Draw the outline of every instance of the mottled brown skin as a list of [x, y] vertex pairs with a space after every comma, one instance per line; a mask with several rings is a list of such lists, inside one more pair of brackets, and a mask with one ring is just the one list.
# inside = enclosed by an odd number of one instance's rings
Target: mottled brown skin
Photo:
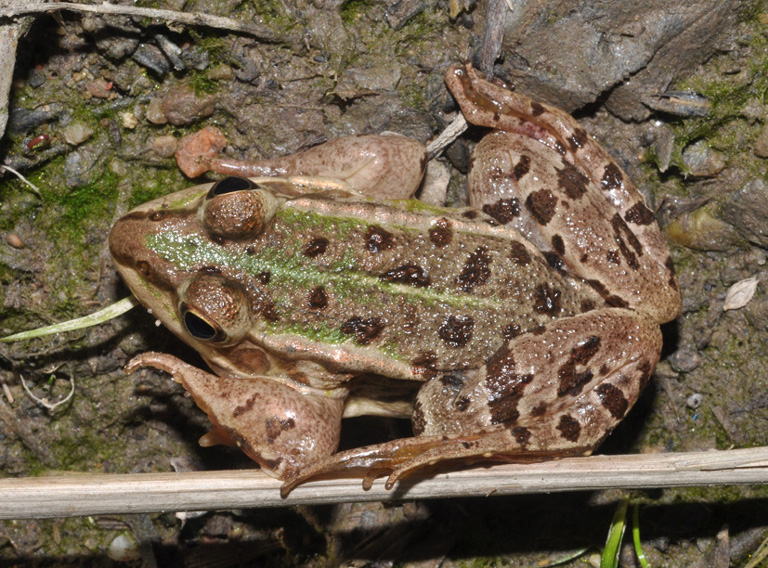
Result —
[[[163, 323], [202, 354], [216, 375], [196, 369], [167, 354], [149, 353], [132, 360], [129, 371], [148, 365], [168, 371], [188, 389], [215, 426], [202, 443], [235, 443], [267, 471], [285, 480], [284, 493], [309, 478], [336, 472], [361, 472], [368, 486], [376, 476], [389, 473], [388, 486], [408, 471], [446, 460], [534, 460], [591, 453], [628, 412], [651, 375], [662, 348], [659, 324], [677, 316], [681, 294], [657, 223], [626, 175], [569, 115], [488, 82], [469, 66], [449, 69], [445, 80], [470, 122], [496, 129], [477, 145], [469, 178], [471, 209], [439, 209], [402, 201], [417, 189], [425, 164], [424, 148], [415, 141], [395, 136], [340, 139], [297, 155], [257, 165], [234, 162], [203, 149], [198, 162], [221, 172], [257, 176], [250, 181], [234, 178], [182, 191], [139, 207], [114, 225], [109, 244], [119, 270], [135, 294]], [[411, 415], [416, 436], [335, 454], [342, 415]]]

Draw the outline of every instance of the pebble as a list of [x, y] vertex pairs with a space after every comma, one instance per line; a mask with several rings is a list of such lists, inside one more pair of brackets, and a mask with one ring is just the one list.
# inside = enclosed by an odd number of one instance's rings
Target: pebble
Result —
[[754, 142], [753, 151], [756, 156], [762, 158], [768, 158], [768, 124], [762, 130]]
[[186, 125], [212, 115], [215, 109], [215, 99], [213, 95], [206, 95], [198, 96], [186, 86], [181, 86], [168, 94], [162, 101], [161, 109], [168, 121], [175, 126]]
[[8, 244], [14, 248], [18, 249], [22, 249], [25, 245], [21, 238], [15, 233], [8, 233], [6, 239]]
[[85, 83], [85, 88], [88, 94], [92, 97], [102, 99], [115, 98], [116, 94], [111, 91], [113, 84], [102, 77]]
[[699, 393], [693, 393], [688, 397], [686, 401], [686, 405], [690, 408], [694, 410], [698, 408], [703, 401], [703, 395]]
[[669, 356], [668, 360], [671, 367], [678, 372], [690, 372], [697, 368], [702, 362], [702, 357], [696, 350], [683, 349], [679, 349]]
[[163, 125], [169, 121], [162, 110], [162, 99], [158, 97], [152, 97], [149, 102], [146, 109], [146, 117], [149, 122], [158, 125]]
[[92, 136], [94, 132], [87, 124], [79, 122], [74, 122], [60, 130], [61, 134], [65, 141], [72, 146], [76, 146], [84, 142]]
[[108, 547], [107, 554], [109, 558], [117, 562], [129, 562], [139, 560], [141, 556], [138, 544], [132, 536], [126, 533], [123, 533], [114, 538]]
[[138, 120], [134, 113], [130, 111], [125, 111], [118, 114], [121, 120], [121, 125], [125, 128], [132, 130], [138, 126]]
[[178, 145], [175, 137], [170, 135], [156, 137], [153, 142], [153, 151], [159, 156], [163, 158], [169, 158], [173, 156], [176, 151]]

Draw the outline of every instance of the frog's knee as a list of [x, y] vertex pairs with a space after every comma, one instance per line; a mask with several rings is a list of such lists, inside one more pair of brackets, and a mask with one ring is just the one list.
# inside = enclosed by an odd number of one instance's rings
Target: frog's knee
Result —
[[448, 435], [479, 431], [490, 425], [490, 417], [487, 407], [487, 399], [481, 386], [482, 378], [478, 370], [455, 371], [433, 379], [423, 385], [417, 396], [412, 417], [413, 430], [416, 435]]

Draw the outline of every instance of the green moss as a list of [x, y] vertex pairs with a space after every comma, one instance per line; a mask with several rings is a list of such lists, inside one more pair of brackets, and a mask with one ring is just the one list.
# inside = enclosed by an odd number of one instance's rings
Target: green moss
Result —
[[[81, 240], [93, 227], [92, 222], [99, 220], [109, 218], [112, 214], [118, 193], [119, 176], [108, 169], [102, 169], [98, 177], [86, 184], [75, 188], [67, 188], [62, 192], [57, 192], [52, 196], [62, 209], [60, 216], [60, 222], [53, 224], [50, 228], [50, 234], [55, 238], [65, 237], [72, 241]], [[47, 200], [49, 195], [44, 194]]]
[[372, 8], [373, 2], [370, 0], [347, 0], [341, 5], [340, 14], [342, 21], [346, 24], [352, 24]]
[[204, 72], [196, 72], [191, 74], [190, 74], [188, 83], [192, 89], [196, 96], [200, 96], [206, 94], [212, 94], [216, 93], [219, 87], [216, 81], [209, 78]]
[[[694, 91], [704, 95], [713, 106], [709, 115], [704, 117], [675, 118], [671, 123], [675, 136], [675, 143], [670, 164], [676, 167], [685, 175], [689, 173], [682, 156], [683, 149], [699, 140], [705, 140], [708, 146], [724, 154], [729, 158], [745, 156], [744, 148], [750, 146], [764, 125], [750, 119], [745, 109], [753, 100], [763, 105], [768, 102], [768, 38], [763, 31], [765, 27], [756, 19], [763, 11], [762, 3], [750, 3], [751, 7], [759, 5], [760, 9], [743, 11], [742, 17], [750, 19], [751, 32], [746, 37], [752, 55], [739, 73], [732, 73], [734, 63], [732, 54], [724, 54], [714, 57], [708, 65], [706, 75], [697, 75], [678, 84], [672, 90]], [[765, 176], [764, 168], [753, 164], [745, 164], [759, 175]], [[653, 161], [656, 157], [649, 153], [646, 158]]]

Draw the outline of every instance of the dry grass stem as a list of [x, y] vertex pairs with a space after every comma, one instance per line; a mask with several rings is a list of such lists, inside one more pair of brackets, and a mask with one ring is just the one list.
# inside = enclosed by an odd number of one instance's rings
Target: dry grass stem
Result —
[[246, 34], [268, 42], [285, 43], [290, 43], [289, 39], [275, 33], [267, 27], [256, 24], [242, 22], [229, 18], [196, 12], [182, 12], [170, 10], [121, 5], [105, 4], [79, 4], [67, 2], [48, 3], [44, 2], [34, 3], [30, 2], [17, 5], [0, 5], [0, 17], [11, 18], [27, 14], [53, 12], [64, 10], [105, 15], [124, 15], [156, 19], [168, 24], [181, 24], [195, 26], [203, 26]]
[[392, 491], [385, 490], [383, 480], [378, 480], [370, 491], [362, 491], [360, 479], [336, 479], [311, 482], [299, 487], [285, 500], [279, 496], [280, 482], [257, 470], [112, 475], [90, 474], [0, 480], [0, 519], [48, 518], [106, 514], [285, 506], [353, 502], [542, 493], [620, 488], [629, 489], [686, 486], [751, 484], [768, 483], [768, 447], [734, 450], [668, 454], [654, 454], [573, 458], [533, 464], [511, 464], [475, 468], [430, 476], [418, 473], [398, 483]]

